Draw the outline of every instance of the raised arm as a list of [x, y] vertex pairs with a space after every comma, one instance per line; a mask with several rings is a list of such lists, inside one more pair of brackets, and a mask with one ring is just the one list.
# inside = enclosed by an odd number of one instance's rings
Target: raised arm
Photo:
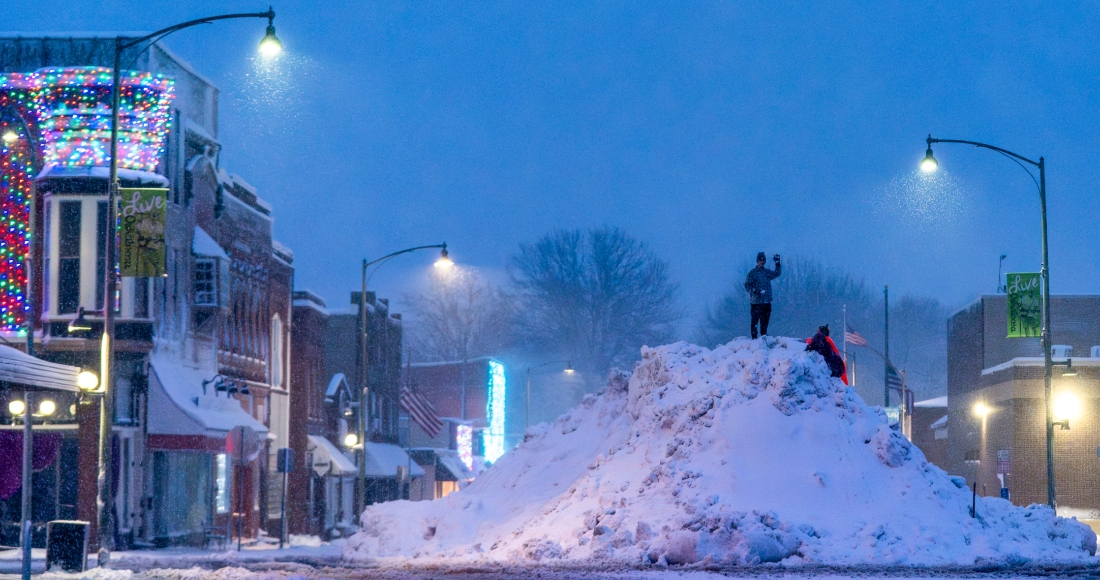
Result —
[[768, 276], [770, 281], [777, 278], [781, 275], [781, 262], [777, 261], [775, 263], [775, 268], [773, 271], [769, 271]]

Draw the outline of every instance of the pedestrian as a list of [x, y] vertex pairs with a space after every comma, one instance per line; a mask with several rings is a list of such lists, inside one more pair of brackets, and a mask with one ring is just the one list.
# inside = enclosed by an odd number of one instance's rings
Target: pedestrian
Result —
[[819, 353], [825, 360], [827, 365], [830, 370], [831, 376], [840, 378], [847, 386], [846, 365], [835, 344], [830, 337], [830, 332], [827, 324], [819, 328], [817, 333], [811, 338], [806, 340], [807, 344], [806, 350]]
[[770, 270], [765, 267], [766, 257], [764, 251], [757, 254], [756, 267], [748, 272], [744, 286], [750, 297], [751, 335], [753, 339], [758, 337], [757, 326], [759, 322], [759, 335], [766, 335], [770, 319], [772, 295], [771, 281], [781, 275], [780, 254], [773, 255], [775, 270]]

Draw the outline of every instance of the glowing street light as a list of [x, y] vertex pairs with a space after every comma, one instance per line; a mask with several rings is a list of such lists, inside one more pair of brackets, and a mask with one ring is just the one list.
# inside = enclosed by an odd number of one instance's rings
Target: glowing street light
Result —
[[26, 408], [25, 403], [21, 400], [11, 400], [8, 405], [8, 409], [9, 413], [13, 416], [19, 416], [24, 414]]
[[77, 375], [77, 385], [80, 390], [88, 392], [97, 390], [99, 383], [98, 375], [89, 371], [83, 370]]
[[18, 140], [18, 135], [13, 131], [9, 130], [3, 134], [2, 139], [5, 144], [11, 144]]
[[973, 410], [974, 415], [982, 419], [986, 418], [990, 414], [991, 410], [984, 402], [979, 402], [974, 405]]
[[357, 446], [359, 442], [358, 436], [354, 433], [349, 433], [344, 436], [343, 442], [344, 446], [349, 448], [353, 448]]
[[1054, 425], [1058, 425], [1063, 430], [1068, 430], [1070, 427], [1070, 420], [1079, 418], [1081, 414], [1081, 401], [1072, 391], [1061, 391], [1053, 401], [1053, 411]]
[[444, 243], [441, 251], [440, 256], [434, 264], [435, 267], [441, 269], [451, 269], [454, 265], [453, 261], [449, 258], [449, 254], [445, 243]]
[[[1042, 320], [1041, 343], [1044, 356], [1044, 396], [1046, 416], [1046, 437], [1047, 502], [1050, 507], [1056, 508], [1056, 485], [1054, 461], [1054, 427], [1052, 395], [1052, 383], [1053, 371], [1050, 299], [1049, 254], [1046, 197], [1045, 164], [1045, 157], [1034, 160], [1005, 149], [976, 141], [933, 138], [930, 134], [926, 140], [927, 146], [926, 155], [921, 164], [921, 169], [926, 172], [934, 171], [938, 166], [931, 149], [932, 143], [952, 143], [969, 145], [994, 151], [1008, 158], [1025, 170], [1036, 186], [1039, 194], [1040, 210], [1042, 263], [1041, 268], [1042, 288], [1040, 293], [1042, 301]], [[1038, 168], [1038, 178], [1028, 169], [1029, 165]]]
[[260, 41], [259, 50], [262, 55], [267, 58], [271, 58], [280, 54], [283, 48], [279, 39], [277, 38], [273, 24], [274, 14], [272, 10], [264, 38]]
[[933, 154], [930, 142], [926, 151], [926, 155], [920, 165], [921, 170], [926, 173], [932, 173], [938, 170], [938, 163]]

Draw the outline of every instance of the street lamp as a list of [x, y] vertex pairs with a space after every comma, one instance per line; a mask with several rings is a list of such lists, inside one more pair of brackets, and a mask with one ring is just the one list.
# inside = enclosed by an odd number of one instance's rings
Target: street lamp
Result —
[[[100, 343], [100, 369], [103, 398], [100, 405], [100, 425], [98, 453], [97, 500], [97, 535], [99, 550], [97, 565], [104, 566], [108, 560], [111, 538], [110, 486], [106, 485], [111, 425], [113, 420], [113, 380], [114, 330], [117, 263], [117, 228], [107, 228], [105, 250], [106, 264], [104, 282], [103, 330]], [[116, 38], [112, 72], [112, 109], [110, 139], [110, 160], [107, 207], [109, 224], [117, 224], [118, 170], [118, 152], [121, 87], [121, 58], [124, 51], [149, 41], [158, 42], [172, 33], [190, 27], [222, 20], [245, 18], [268, 18], [266, 34], [260, 45], [260, 52], [271, 55], [275, 46], [282, 50], [272, 23], [276, 13], [270, 7], [267, 12], [226, 14], [197, 19], [170, 26], [134, 40], [127, 40], [122, 37]]]
[[547, 365], [566, 363], [566, 368], [562, 370], [566, 375], [571, 375], [575, 372], [570, 360], [557, 360], [542, 363], [526, 368], [526, 393], [525, 416], [525, 434], [529, 427], [530, 413], [531, 387], [531, 371]]
[[[360, 360], [358, 377], [359, 389], [359, 413], [357, 443], [365, 443], [367, 439], [366, 428], [370, 418], [368, 399], [369, 387], [367, 361], [368, 357], [367, 342], [366, 299], [368, 281], [382, 264], [397, 256], [425, 249], [441, 249], [440, 255], [434, 265], [438, 268], [451, 268], [454, 262], [449, 258], [446, 242], [441, 244], [417, 246], [395, 252], [371, 261], [363, 258], [361, 271], [362, 277], [361, 291], [359, 299], [360, 339]], [[366, 477], [365, 462], [365, 447], [360, 455], [358, 467], [357, 490], [361, 508], [365, 506]], [[368, 268], [375, 266], [375, 270], [368, 275]]]
[[[1038, 188], [1041, 214], [1041, 236], [1042, 256], [1041, 275], [1043, 280], [1042, 299], [1042, 327], [1041, 338], [1044, 355], [1044, 394], [1046, 413], [1046, 456], [1048, 505], [1052, 508], [1056, 508], [1056, 487], [1054, 463], [1054, 422], [1052, 414], [1052, 378], [1053, 372], [1052, 349], [1052, 340], [1050, 324], [1050, 292], [1045, 170], [1045, 160], [1043, 156], [1036, 161], [998, 147], [974, 141], [950, 139], [937, 139], [929, 135], [926, 140], [927, 146], [926, 156], [921, 163], [921, 169], [927, 173], [934, 172], [939, 166], [932, 153], [932, 143], [954, 143], [965, 144], [994, 151], [1013, 161], [1026, 171]], [[1024, 163], [1038, 168], [1039, 176], [1037, 180], [1033, 174]]]

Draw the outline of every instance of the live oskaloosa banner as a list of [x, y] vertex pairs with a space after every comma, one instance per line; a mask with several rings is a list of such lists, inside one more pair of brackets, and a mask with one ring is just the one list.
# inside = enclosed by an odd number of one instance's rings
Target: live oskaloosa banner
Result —
[[1037, 337], [1041, 336], [1041, 310], [1040, 273], [1008, 273], [1006, 285], [1007, 293], [1007, 338]]
[[120, 248], [119, 261], [121, 277], [166, 277], [165, 236], [167, 188], [119, 188]]

